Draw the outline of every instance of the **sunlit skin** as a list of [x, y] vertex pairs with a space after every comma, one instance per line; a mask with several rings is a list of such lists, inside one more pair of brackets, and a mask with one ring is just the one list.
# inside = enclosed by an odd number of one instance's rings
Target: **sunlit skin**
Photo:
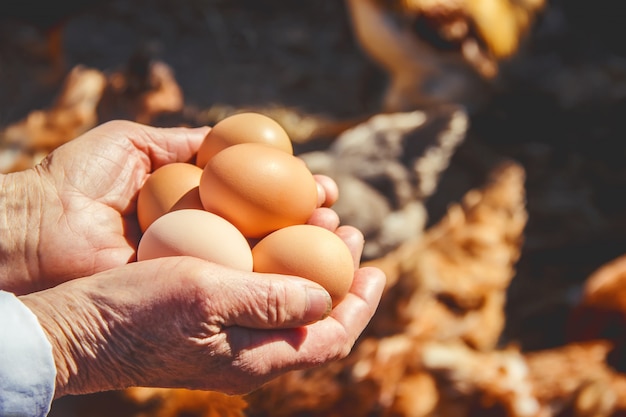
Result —
[[337, 185], [328, 177], [318, 176], [319, 207], [308, 222], [325, 227], [339, 235], [352, 251], [355, 267], [354, 283], [347, 297], [330, 312], [330, 296], [318, 285], [302, 278], [237, 271], [192, 257], [173, 257], [133, 263], [138, 236], [135, 209], [136, 194], [151, 171], [170, 162], [191, 160], [209, 128], [186, 129], [182, 128], [159, 129], [128, 122], [117, 121], [104, 124], [55, 150], [37, 168], [0, 177], [0, 231], [3, 237], [0, 247], [0, 288], [22, 294], [21, 300], [35, 313], [52, 345], [57, 371], [55, 397], [135, 386], [180, 387], [217, 390], [229, 393], [244, 393], [289, 370], [317, 366], [346, 356], [377, 308], [385, 282], [384, 274], [376, 268], [359, 268], [364, 236], [354, 227], [342, 226], [331, 206], [338, 197]]
[[[159, 129], [123, 121], [116, 121], [99, 126], [81, 137], [58, 148], [32, 170], [1, 176], [0, 201], [12, 201], [11, 205], [5, 204], [5, 218], [0, 217], [0, 227], [3, 232], [2, 253], [3, 262], [0, 266], [0, 283], [3, 289], [21, 294], [47, 288], [70, 279], [90, 275], [133, 260], [140, 232], [136, 220], [136, 195], [151, 171], [168, 163], [191, 160], [209, 128], [185, 129], [181, 128]], [[330, 207], [339, 195], [336, 186], [329, 177], [315, 175], [318, 182], [318, 206]], [[335, 228], [339, 221], [335, 213], [327, 209], [313, 214], [311, 221]]]

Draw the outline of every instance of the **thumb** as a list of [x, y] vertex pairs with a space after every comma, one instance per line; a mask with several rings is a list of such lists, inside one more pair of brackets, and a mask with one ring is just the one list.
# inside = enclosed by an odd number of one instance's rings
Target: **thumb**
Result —
[[322, 319], [330, 314], [332, 307], [332, 301], [328, 292], [319, 285], [303, 278], [283, 275], [263, 273], [253, 273], [240, 282], [230, 281], [235, 287], [224, 293], [227, 298], [227, 305], [223, 307], [224, 326], [238, 326], [258, 329], [287, 328], [303, 326]]
[[175, 162], [187, 162], [192, 160], [205, 137], [211, 128], [207, 126], [193, 128], [181, 127], [170, 127], [164, 128], [151, 126], [129, 121], [116, 120], [104, 123], [93, 129], [95, 136], [124, 137], [130, 140], [135, 148], [147, 155], [153, 170], [163, 165]]
[[151, 161], [153, 169], [163, 165], [175, 162], [190, 162], [197, 152], [202, 142], [211, 128], [206, 126], [192, 128], [180, 127], [158, 128], [160, 127], [142, 126], [143, 130], [146, 134], [142, 138], [146, 146], [146, 152]]

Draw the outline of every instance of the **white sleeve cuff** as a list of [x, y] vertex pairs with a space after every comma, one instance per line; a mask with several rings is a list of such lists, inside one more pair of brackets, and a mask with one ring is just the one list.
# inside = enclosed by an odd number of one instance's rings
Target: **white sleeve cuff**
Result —
[[51, 345], [48, 340], [35, 315], [12, 293], [0, 291], [0, 416], [22, 416], [45, 417], [49, 412], [54, 394], [56, 371]]

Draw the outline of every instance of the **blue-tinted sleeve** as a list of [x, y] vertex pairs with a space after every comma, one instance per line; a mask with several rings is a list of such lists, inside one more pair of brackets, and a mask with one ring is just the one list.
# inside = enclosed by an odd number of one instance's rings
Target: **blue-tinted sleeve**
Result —
[[54, 394], [56, 371], [51, 345], [39, 323], [35, 315], [12, 293], [0, 291], [0, 416], [24, 416], [43, 417], [48, 414]]

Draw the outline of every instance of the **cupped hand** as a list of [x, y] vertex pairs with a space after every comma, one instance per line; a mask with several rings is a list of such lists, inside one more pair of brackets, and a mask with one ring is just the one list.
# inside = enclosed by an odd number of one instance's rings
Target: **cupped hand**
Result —
[[[36, 314], [52, 344], [57, 368], [56, 397], [136, 386], [169, 387], [214, 390], [235, 394], [248, 392], [286, 371], [317, 366], [346, 356], [376, 310], [385, 284], [384, 274], [376, 268], [357, 268], [350, 293], [329, 314], [330, 297], [318, 284], [297, 277], [237, 271], [191, 257], [169, 257], [133, 263], [105, 271], [88, 278], [69, 281], [54, 288], [20, 297], [22, 301]], [[357, 267], [363, 243], [362, 235], [354, 228], [343, 226], [335, 231], [351, 249]]]
[[7, 209], [7, 227], [13, 242], [8, 257], [10, 261], [0, 265], [0, 282], [3, 288], [20, 294], [50, 287], [67, 280], [88, 275], [124, 264], [133, 258], [137, 234], [135, 215], [136, 194], [151, 171], [164, 164], [191, 159], [209, 128], [188, 129], [184, 128], [159, 129], [125, 121], [114, 121], [99, 126], [56, 149], [33, 169], [8, 175], [3, 178], [3, 192], [6, 198], [13, 202]]
[[[0, 211], [0, 230], [3, 236], [0, 245], [0, 288], [21, 294], [52, 287], [68, 280], [93, 274], [126, 264], [134, 259], [139, 233], [136, 217], [136, 196], [143, 183], [153, 170], [168, 163], [192, 160], [209, 128], [157, 128], [126, 121], [112, 121], [99, 126], [58, 148], [33, 169], [0, 177], [0, 204], [5, 209]], [[317, 176], [320, 193], [319, 207], [327, 208], [337, 198], [336, 187], [331, 179]], [[335, 214], [327, 209], [313, 215], [313, 222], [329, 225], [337, 223]]]

